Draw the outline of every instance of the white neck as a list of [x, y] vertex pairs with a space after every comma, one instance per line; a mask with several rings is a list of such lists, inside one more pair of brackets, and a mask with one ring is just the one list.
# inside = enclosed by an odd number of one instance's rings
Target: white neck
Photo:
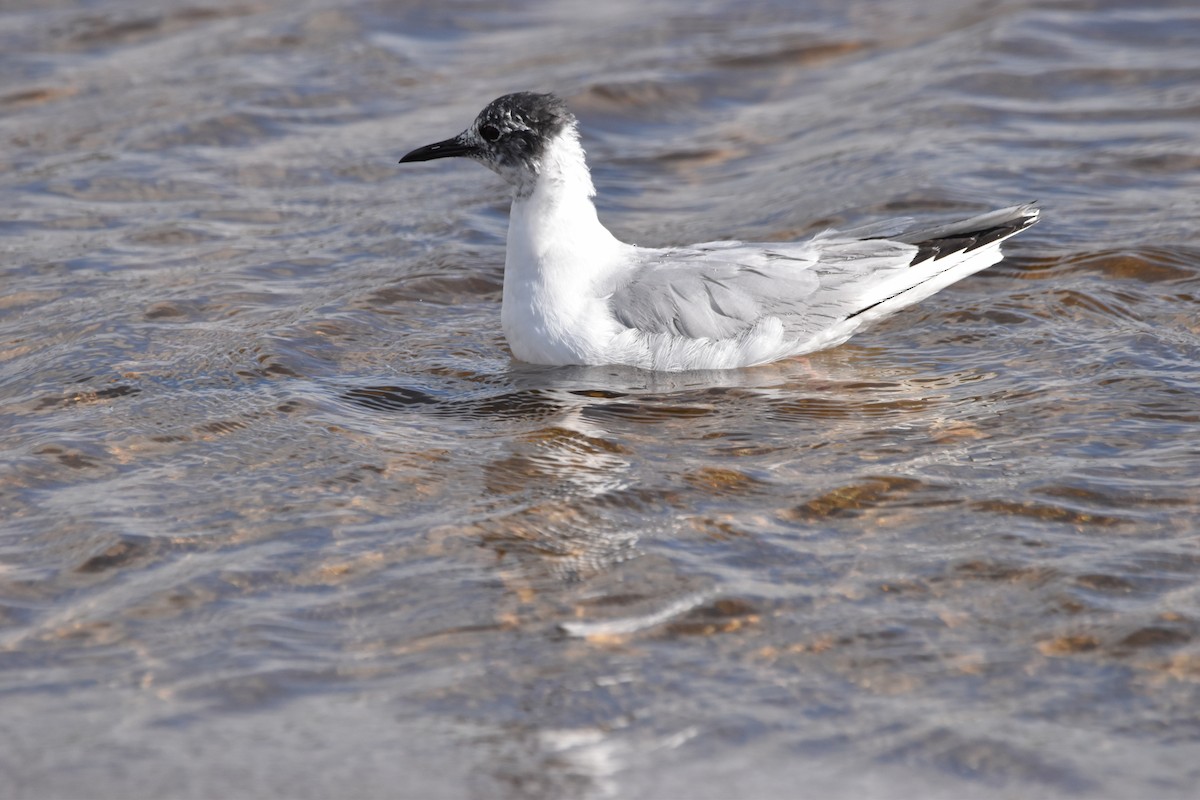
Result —
[[519, 359], [536, 363], [577, 363], [583, 352], [604, 343], [595, 340], [611, 326], [601, 323], [610, 317], [604, 303], [603, 283], [625, 262], [619, 256], [630, 247], [619, 242], [599, 221], [592, 199], [595, 192], [576, 131], [570, 126], [546, 146], [531, 191], [521, 191], [528, 186], [516, 186], [507, 241], [502, 321], [511, 349]]

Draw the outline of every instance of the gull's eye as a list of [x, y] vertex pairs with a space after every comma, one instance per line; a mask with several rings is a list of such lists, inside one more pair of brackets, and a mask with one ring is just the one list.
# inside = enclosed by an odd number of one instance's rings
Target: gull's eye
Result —
[[500, 136], [500, 132], [498, 128], [489, 124], [480, 127], [479, 132], [480, 136], [487, 142], [491, 143], [496, 141]]

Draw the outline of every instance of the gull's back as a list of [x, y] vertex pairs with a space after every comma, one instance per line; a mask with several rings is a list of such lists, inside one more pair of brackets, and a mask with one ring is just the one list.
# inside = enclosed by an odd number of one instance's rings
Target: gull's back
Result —
[[826, 231], [803, 244], [718, 242], [673, 249], [638, 249], [639, 265], [614, 277], [608, 301], [610, 312], [627, 330], [614, 344], [626, 359], [652, 369], [679, 370], [747, 366], [838, 345], [869, 322], [882, 318], [1002, 259], [999, 243], [1036, 222], [1038, 210], [1024, 204], [938, 227], [904, 230], [902, 220], [843, 232]]

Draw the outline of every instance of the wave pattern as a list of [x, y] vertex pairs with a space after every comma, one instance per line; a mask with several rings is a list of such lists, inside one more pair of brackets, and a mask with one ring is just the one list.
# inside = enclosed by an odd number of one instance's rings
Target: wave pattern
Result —
[[[29, 4], [0, 13], [0, 271], [0, 739], [2, 796], [394, 796], [567, 797], [790, 796], [798, 783], [835, 797], [1193, 797], [1200, 679], [1200, 453], [1199, 196], [1200, 16], [1193, 2], [683, 2], [378, 3], [372, 1]], [[1045, 221], [1006, 248], [1008, 259], [830, 352], [754, 370], [660, 376], [620, 368], [540, 369], [512, 363], [498, 329], [507, 199], [492, 177], [472, 164], [399, 173], [399, 154], [461, 128], [490, 97], [519, 88], [556, 89], [579, 113], [605, 219], [622, 238], [648, 245], [800, 236], [891, 215], [935, 220], [1038, 198]]]

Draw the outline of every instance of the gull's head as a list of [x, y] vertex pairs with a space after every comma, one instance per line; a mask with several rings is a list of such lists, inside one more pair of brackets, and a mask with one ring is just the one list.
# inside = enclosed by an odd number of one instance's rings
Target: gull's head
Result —
[[400, 163], [415, 162], [450, 157], [465, 157], [477, 160], [503, 177], [522, 194], [531, 191], [542, 171], [547, 153], [552, 144], [564, 136], [572, 140], [576, 138], [575, 119], [562, 100], [555, 95], [520, 92], [499, 97], [482, 110], [470, 127], [455, 137], [416, 149], [401, 158]]

